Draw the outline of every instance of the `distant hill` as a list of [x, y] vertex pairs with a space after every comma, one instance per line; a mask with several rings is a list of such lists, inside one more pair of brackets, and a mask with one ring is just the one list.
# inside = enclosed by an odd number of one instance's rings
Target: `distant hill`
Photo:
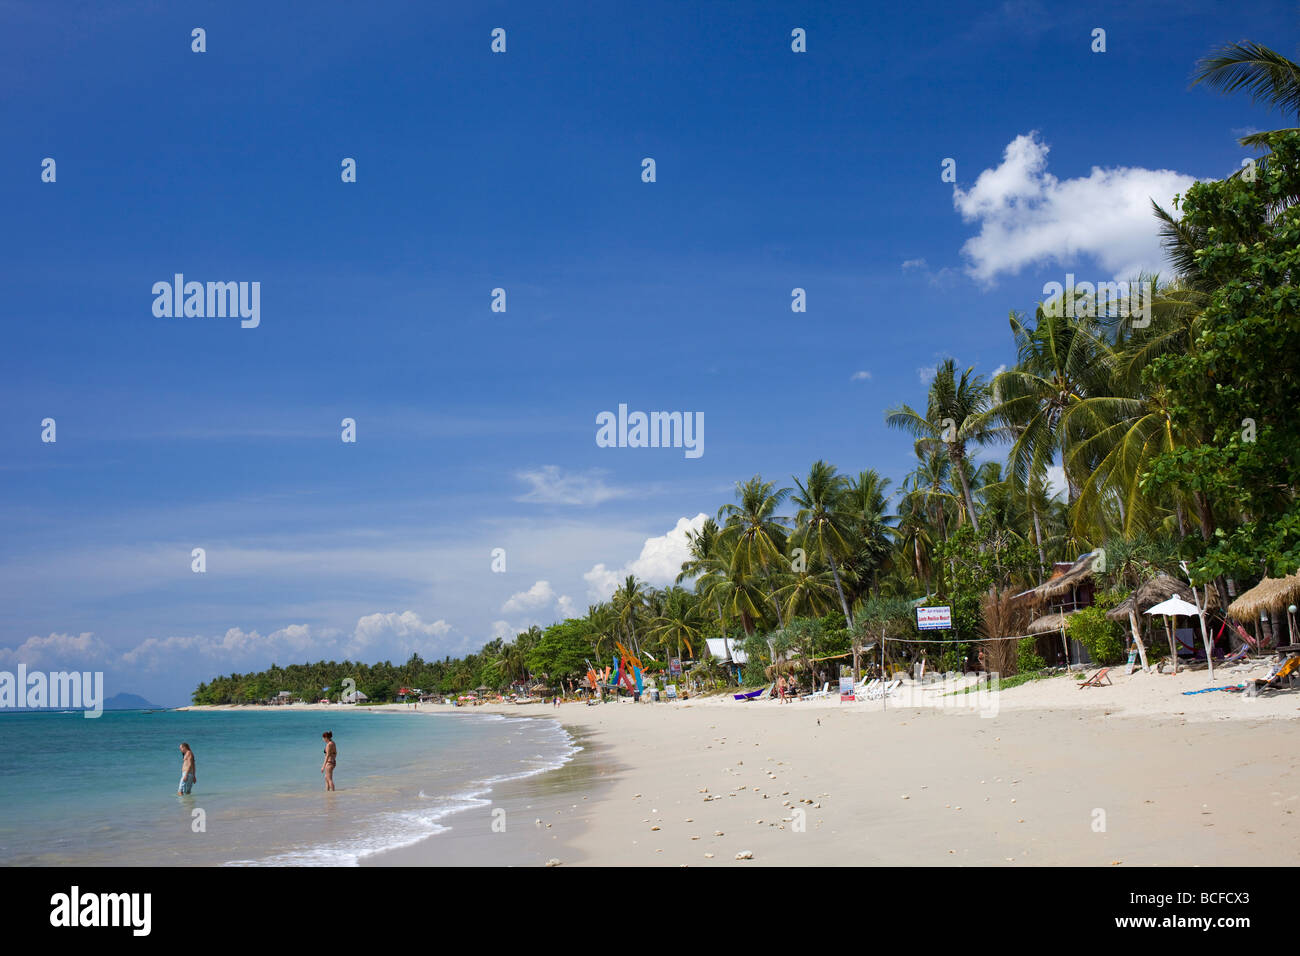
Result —
[[120, 693], [107, 699], [103, 706], [103, 710], [159, 709], [159, 705], [154, 704], [137, 695], [126, 693]]
[[[137, 695], [126, 693], [121, 693], [106, 699], [101, 709], [106, 711], [135, 710], [153, 710], [168, 709], [152, 703]], [[79, 711], [87, 708], [54, 707], [49, 706], [37, 708], [16, 707], [0, 709], [0, 712], [11, 712]]]

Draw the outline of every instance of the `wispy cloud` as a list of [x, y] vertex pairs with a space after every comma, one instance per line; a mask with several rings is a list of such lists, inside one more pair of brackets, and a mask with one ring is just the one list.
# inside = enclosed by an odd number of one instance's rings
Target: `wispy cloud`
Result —
[[556, 465], [545, 465], [535, 470], [518, 472], [516, 477], [530, 486], [528, 491], [517, 497], [516, 501], [529, 503], [591, 506], [628, 495], [627, 489], [613, 487], [605, 483], [603, 476], [607, 473], [602, 470], [594, 469], [584, 472], [566, 472]]

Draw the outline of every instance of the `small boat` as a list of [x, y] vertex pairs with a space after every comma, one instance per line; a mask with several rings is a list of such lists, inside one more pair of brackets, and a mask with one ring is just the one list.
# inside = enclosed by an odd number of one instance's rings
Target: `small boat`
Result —
[[733, 698], [738, 701], [751, 700], [756, 698], [763, 693], [763, 689], [759, 689], [753, 691], [741, 694], [734, 694]]

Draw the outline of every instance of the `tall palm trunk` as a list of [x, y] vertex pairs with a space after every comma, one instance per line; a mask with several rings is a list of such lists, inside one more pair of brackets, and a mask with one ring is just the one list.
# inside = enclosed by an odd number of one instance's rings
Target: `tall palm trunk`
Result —
[[1039, 563], [1039, 572], [1037, 583], [1041, 586], [1045, 573], [1045, 555], [1042, 543], [1041, 527], [1039, 515], [1035, 505], [1031, 509], [1034, 531]]
[[767, 564], [765, 559], [760, 558], [763, 577], [767, 585], [768, 596], [774, 607], [778, 622], [779, 628], [784, 628], [784, 622], [779, 600], [777, 599], [774, 586], [772, 581], [771, 570]]
[[976, 514], [968, 477], [962, 464], [964, 453], [957, 450], [955, 445], [949, 444], [949, 457], [953, 467], [960, 479], [967, 512], [974, 531], [978, 536], [980, 530]]
[[923, 572], [923, 565], [919, 541], [919, 537], [913, 538], [913, 548], [917, 573], [917, 577], [924, 579], [925, 589], [925, 594], [928, 596], [931, 592], [929, 572]]
[[848, 627], [852, 629], [853, 623], [853, 619], [847, 603], [833, 555], [828, 553], [827, 557], [841, 605], [843, 610]]

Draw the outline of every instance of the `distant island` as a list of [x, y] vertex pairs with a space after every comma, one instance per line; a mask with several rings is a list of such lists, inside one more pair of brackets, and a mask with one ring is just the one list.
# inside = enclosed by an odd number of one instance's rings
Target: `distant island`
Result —
[[[100, 710], [107, 711], [140, 710], [155, 710], [170, 709], [150, 702], [138, 695], [127, 693], [120, 693], [105, 700]], [[64, 711], [75, 711], [89, 709], [82, 707], [47, 706], [34, 708], [24, 707], [5, 707], [0, 710], [16, 712]]]
[[128, 693], [120, 693], [107, 699], [103, 706], [104, 710], [164, 709], [159, 705], [152, 703], [137, 695]]

